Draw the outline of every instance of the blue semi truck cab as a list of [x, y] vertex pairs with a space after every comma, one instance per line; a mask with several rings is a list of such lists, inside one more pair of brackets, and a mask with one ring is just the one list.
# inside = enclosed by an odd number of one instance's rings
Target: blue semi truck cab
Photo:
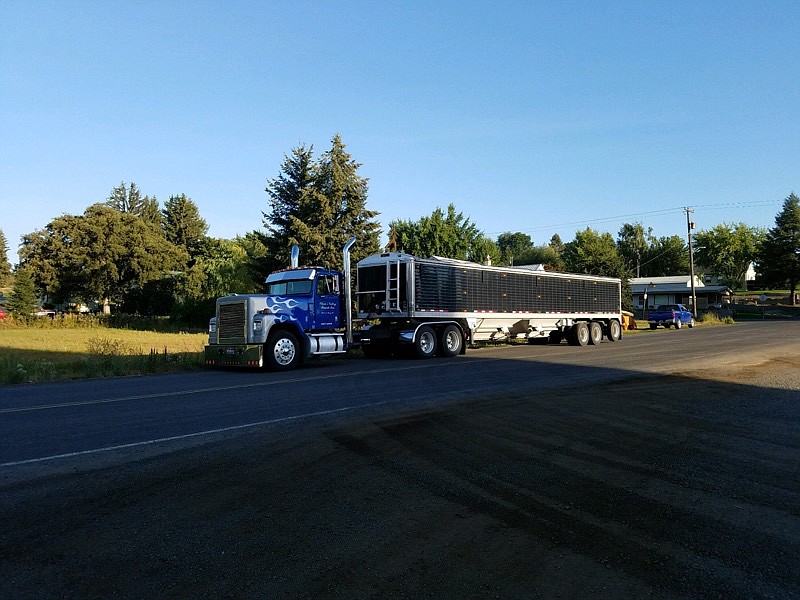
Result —
[[297, 267], [297, 251], [293, 252], [292, 267], [270, 274], [266, 280], [267, 294], [228, 295], [217, 299], [215, 315], [209, 322], [209, 342], [205, 349], [205, 364], [211, 366], [269, 367], [274, 370], [287, 370], [295, 367], [307, 357], [343, 353], [353, 344], [352, 333], [349, 264], [349, 252], [354, 239], [345, 246], [344, 256], [345, 272], [319, 267]]

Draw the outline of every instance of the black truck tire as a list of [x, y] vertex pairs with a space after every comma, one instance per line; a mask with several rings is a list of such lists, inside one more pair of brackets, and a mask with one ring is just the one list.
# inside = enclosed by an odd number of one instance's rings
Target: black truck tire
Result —
[[301, 349], [295, 336], [291, 333], [287, 331], [279, 331], [271, 335], [265, 346], [264, 352], [269, 368], [276, 371], [288, 371], [298, 366], [301, 361]]
[[418, 330], [414, 344], [415, 351], [418, 358], [425, 359], [433, 358], [436, 354], [437, 340], [434, 330], [429, 326], [425, 325]]
[[450, 358], [457, 356], [461, 352], [463, 345], [463, 336], [460, 329], [455, 325], [448, 325], [442, 332], [440, 340], [440, 351], [442, 356]]
[[601, 343], [603, 336], [602, 324], [596, 321], [589, 322], [589, 344], [593, 345], [597, 345]]

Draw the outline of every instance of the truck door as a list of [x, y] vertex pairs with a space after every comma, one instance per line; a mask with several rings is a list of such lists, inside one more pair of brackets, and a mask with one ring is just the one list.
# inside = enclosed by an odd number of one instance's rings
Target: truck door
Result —
[[314, 321], [312, 328], [317, 330], [339, 328], [341, 324], [340, 299], [340, 291], [338, 285], [338, 278], [333, 275], [320, 275], [317, 280], [316, 292], [315, 296], [316, 308], [314, 315]]

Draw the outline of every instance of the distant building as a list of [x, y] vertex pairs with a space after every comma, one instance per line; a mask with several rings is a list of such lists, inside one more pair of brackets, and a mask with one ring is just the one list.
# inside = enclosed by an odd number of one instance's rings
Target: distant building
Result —
[[[634, 306], [642, 309], [645, 291], [647, 295], [647, 307], [649, 308], [664, 304], [684, 304], [688, 306], [692, 305], [691, 288], [691, 278], [688, 274], [683, 276], [632, 278], [630, 281]], [[695, 276], [695, 292], [697, 299], [697, 308], [701, 310], [711, 307], [719, 307], [730, 302], [732, 293], [730, 288], [725, 285], [707, 285], [700, 276]]]

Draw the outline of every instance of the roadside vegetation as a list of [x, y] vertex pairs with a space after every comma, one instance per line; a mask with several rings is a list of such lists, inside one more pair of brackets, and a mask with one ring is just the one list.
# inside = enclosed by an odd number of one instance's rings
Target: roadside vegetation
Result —
[[34, 319], [27, 322], [7, 320], [0, 322], [0, 384], [12, 384], [86, 378], [186, 371], [201, 368], [203, 363], [203, 347], [208, 336], [204, 333], [182, 331], [169, 325], [167, 320], [120, 318], [115, 320], [97, 316], [80, 316], [68, 315], [63, 317]]

